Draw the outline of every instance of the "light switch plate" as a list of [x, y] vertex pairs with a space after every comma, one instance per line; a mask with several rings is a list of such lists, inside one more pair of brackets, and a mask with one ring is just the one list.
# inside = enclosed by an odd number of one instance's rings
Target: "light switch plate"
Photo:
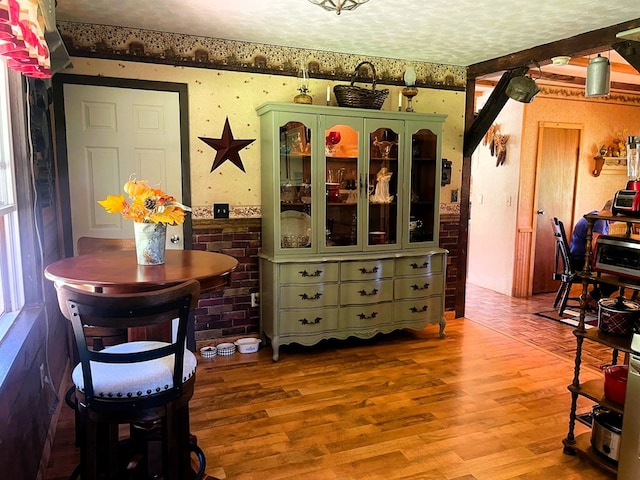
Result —
[[229, 218], [229, 204], [227, 203], [217, 203], [213, 204], [213, 215], [214, 219], [225, 218]]

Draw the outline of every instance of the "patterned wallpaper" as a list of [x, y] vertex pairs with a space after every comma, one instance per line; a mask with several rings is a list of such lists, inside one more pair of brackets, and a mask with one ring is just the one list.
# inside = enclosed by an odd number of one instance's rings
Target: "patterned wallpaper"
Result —
[[[404, 85], [402, 78], [407, 65], [406, 61], [397, 59], [362, 57], [339, 53], [269, 45], [120, 27], [67, 22], [58, 22], [58, 28], [70, 56], [90, 57], [175, 65], [193, 67], [296, 76], [300, 67], [301, 59], [307, 64], [310, 78], [327, 79], [334, 81], [349, 81], [357, 64], [368, 59], [376, 65], [377, 83], [392, 85]], [[464, 91], [466, 80], [466, 67], [426, 63], [416, 63], [417, 87]], [[367, 70], [363, 68], [361, 81], [372, 80]]]

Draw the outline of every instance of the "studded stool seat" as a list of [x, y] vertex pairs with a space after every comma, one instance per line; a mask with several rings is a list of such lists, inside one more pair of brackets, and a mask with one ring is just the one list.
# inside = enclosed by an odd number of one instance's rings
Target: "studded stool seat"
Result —
[[[200, 287], [196, 280], [163, 289], [132, 293], [100, 293], [77, 289], [64, 285], [56, 285], [61, 312], [71, 321], [80, 360], [72, 372], [77, 408], [76, 420], [82, 461], [70, 478], [110, 480], [161, 478], [165, 480], [199, 479], [204, 476], [204, 455], [191, 441], [188, 403], [193, 394], [197, 361], [195, 355], [185, 347], [189, 313], [197, 304]], [[150, 340], [126, 342], [95, 351], [85, 337], [85, 330], [94, 327], [126, 328], [172, 324], [174, 319], [178, 320], [177, 333], [171, 342]], [[198, 452], [200, 468], [195, 474], [191, 465], [191, 451]]]

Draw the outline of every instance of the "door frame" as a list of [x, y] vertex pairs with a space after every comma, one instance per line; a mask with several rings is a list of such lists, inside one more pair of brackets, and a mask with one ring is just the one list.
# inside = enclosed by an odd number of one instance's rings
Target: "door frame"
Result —
[[[98, 76], [66, 74], [55, 74], [52, 79], [55, 137], [57, 190], [59, 214], [62, 224], [58, 226], [66, 258], [72, 256], [74, 249], [72, 231], [69, 176], [69, 168], [66, 135], [66, 118], [64, 106], [64, 84], [71, 84], [173, 92], [178, 93], [180, 118], [180, 141], [182, 184], [182, 200], [184, 204], [191, 205], [189, 128], [188, 95], [188, 84], [179, 83], [143, 80]], [[187, 214], [183, 225], [184, 249], [191, 249], [193, 242], [192, 216]]]
[[538, 215], [537, 215], [539, 195], [540, 170], [541, 156], [544, 128], [552, 128], [578, 131], [578, 150], [576, 153], [576, 169], [574, 175], [574, 184], [571, 199], [571, 209], [572, 214], [570, 219], [569, 232], [573, 225], [573, 218], [575, 210], [576, 193], [578, 184], [579, 165], [580, 153], [582, 150], [582, 143], [584, 136], [584, 124], [560, 122], [541, 121], [538, 125], [538, 133], [536, 157], [536, 173], [534, 181], [534, 196], [531, 213], [531, 224], [533, 234], [531, 240], [529, 263], [529, 278], [527, 290], [528, 297], [532, 295], [535, 263], [535, 249], [537, 233]]

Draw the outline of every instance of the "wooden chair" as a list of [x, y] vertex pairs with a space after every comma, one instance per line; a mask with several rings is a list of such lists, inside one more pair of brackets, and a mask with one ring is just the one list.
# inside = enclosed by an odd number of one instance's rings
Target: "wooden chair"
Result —
[[570, 297], [570, 292], [573, 285], [578, 281], [577, 272], [573, 270], [570, 260], [569, 246], [563, 222], [554, 217], [551, 222], [553, 233], [556, 240], [554, 270], [553, 279], [561, 282], [556, 295], [553, 306], [561, 317], [563, 314], [569, 300], [579, 302], [580, 297]]
[[125, 250], [135, 250], [135, 239], [131, 238], [103, 238], [82, 236], [84, 237], [78, 238], [76, 248], [78, 256], [91, 253], [98, 253]]
[[[72, 324], [80, 361], [72, 373], [77, 403], [77, 418], [81, 440], [81, 461], [72, 478], [79, 474], [82, 480], [140, 478], [161, 478], [171, 480], [204, 478], [205, 455], [191, 442], [189, 427], [189, 401], [193, 394], [197, 361], [195, 355], [185, 348], [189, 313], [197, 304], [200, 288], [198, 281], [192, 280], [182, 284], [159, 290], [133, 293], [113, 294], [90, 292], [65, 285], [56, 285], [59, 305], [63, 314]], [[98, 351], [90, 347], [85, 336], [85, 326], [127, 328], [131, 326], [152, 325], [172, 322], [174, 318], [178, 319], [177, 337], [173, 342], [144, 341], [126, 342]], [[195, 451], [200, 459], [199, 471], [194, 475], [191, 465], [191, 451]], [[161, 446], [161, 460], [155, 463], [151, 460], [159, 442]], [[120, 437], [119, 427], [122, 423], [129, 425], [129, 436]]]

